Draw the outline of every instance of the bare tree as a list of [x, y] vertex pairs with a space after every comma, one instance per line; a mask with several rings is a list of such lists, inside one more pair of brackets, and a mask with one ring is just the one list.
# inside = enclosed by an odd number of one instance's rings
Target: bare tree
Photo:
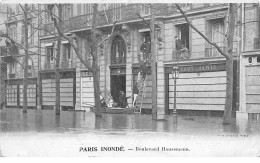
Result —
[[227, 16], [228, 20], [227, 26], [227, 30], [225, 34], [226, 43], [226, 47], [224, 51], [214, 42], [213, 42], [205, 35], [196, 28], [190, 21], [185, 11], [183, 11], [181, 7], [176, 3], [175, 5], [184, 17], [188, 25], [192, 28], [200, 35], [210, 44], [216, 48], [220, 54], [224, 56], [226, 59], [226, 92], [225, 107], [223, 119], [223, 123], [226, 124], [230, 124], [232, 110], [233, 94], [233, 44], [235, 25], [236, 9], [236, 5], [235, 3], [231, 3], [229, 4]]
[[[69, 37], [65, 35], [60, 26], [58, 26], [58, 23], [54, 23], [55, 27], [60, 35], [61, 35], [61, 37], [67, 40], [74, 50], [81, 63], [93, 74], [94, 95], [95, 101], [95, 113], [96, 117], [102, 117], [101, 109], [100, 96], [100, 81], [99, 77], [100, 73], [100, 68], [98, 64], [98, 48], [104, 45], [102, 44], [111, 37], [114, 31], [116, 21], [113, 22], [113, 25], [111, 30], [111, 34], [107, 37], [99, 41], [98, 35], [97, 24], [98, 8], [98, 4], [93, 4], [93, 11], [91, 27], [90, 31], [91, 31], [90, 37], [87, 38], [90, 45], [90, 46], [89, 50], [92, 57], [92, 61], [83, 59], [83, 55], [80, 52], [79, 48], [76, 43], [77, 42], [74, 41], [78, 39], [76, 35], [72, 35], [75, 37]], [[57, 17], [53, 16], [53, 22], [57, 21]], [[58, 9], [61, 10], [61, 8]]]
[[[61, 4], [49, 4], [48, 7], [49, 12], [51, 16], [51, 18], [54, 23], [55, 27], [57, 27], [61, 32], [58, 32], [57, 41], [57, 52], [56, 56], [55, 73], [55, 78], [56, 92], [55, 107], [55, 111], [56, 115], [60, 115], [60, 70], [59, 72], [60, 67], [60, 63], [61, 45], [61, 41], [62, 37], [61, 33], [62, 31], [63, 33], [62, 22], [62, 9], [63, 5]], [[58, 10], [58, 16], [55, 16], [55, 13], [54, 15], [53, 10], [56, 6]]]
[[[34, 18], [30, 18], [29, 9], [28, 3], [23, 5], [19, 4], [19, 6], [22, 10], [23, 16], [23, 20], [22, 20], [24, 27], [24, 44], [22, 44], [17, 41], [8, 35], [8, 33], [4, 33], [2, 32], [0, 33], [0, 37], [4, 37], [6, 38], [7, 48], [9, 48], [8, 53], [10, 56], [11, 54], [12, 60], [13, 62], [17, 62], [21, 67], [23, 71], [23, 112], [26, 113], [27, 113], [27, 108], [28, 106], [27, 101], [27, 97], [28, 77], [28, 59], [30, 58], [29, 54], [40, 56], [40, 54], [29, 50], [29, 39], [33, 37], [33, 35], [37, 30], [38, 32], [38, 27], [34, 27], [33, 27], [32, 23], [31, 23]], [[24, 58], [24, 62], [22, 63], [16, 58], [17, 56], [11, 52], [10, 53], [10, 48], [15, 48], [18, 52], [20, 48], [21, 49], [24, 50], [24, 54], [25, 54]], [[35, 29], [35, 32], [31, 31], [31, 35], [29, 35], [29, 25], [33, 28]], [[36, 15], [35, 19], [36, 17], [37, 19], [40, 13], [36, 13], [38, 11], [33, 11], [37, 14]], [[5, 14], [7, 13], [2, 13]]]
[[28, 37], [28, 23], [29, 25], [28, 18], [28, 13], [29, 9], [28, 8], [28, 4], [25, 4], [23, 8], [21, 4], [20, 7], [22, 8], [24, 16], [23, 25], [24, 23], [25, 37], [25, 54], [24, 65], [25, 65], [24, 69], [23, 86], [23, 113], [27, 113], [27, 95], [28, 79], [28, 58], [29, 54], [28, 52], [29, 48]]

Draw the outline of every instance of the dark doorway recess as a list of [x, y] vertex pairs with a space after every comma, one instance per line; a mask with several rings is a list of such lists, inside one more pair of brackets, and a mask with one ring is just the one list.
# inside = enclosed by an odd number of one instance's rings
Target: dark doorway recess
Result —
[[118, 103], [119, 97], [119, 93], [120, 91], [124, 91], [126, 94], [126, 75], [111, 75], [111, 94], [113, 97], [115, 102]]

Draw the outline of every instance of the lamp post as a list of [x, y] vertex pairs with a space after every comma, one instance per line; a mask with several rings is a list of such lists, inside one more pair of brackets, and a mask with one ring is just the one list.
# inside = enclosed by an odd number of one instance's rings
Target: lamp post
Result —
[[174, 80], [174, 101], [173, 114], [176, 114], [177, 107], [176, 106], [176, 91], [177, 93], [176, 88], [177, 80], [179, 77], [179, 67], [177, 66], [173, 66], [172, 71], [172, 77]]

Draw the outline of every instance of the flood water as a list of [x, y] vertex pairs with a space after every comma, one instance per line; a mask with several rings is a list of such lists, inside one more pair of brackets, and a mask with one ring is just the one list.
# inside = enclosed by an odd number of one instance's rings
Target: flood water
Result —
[[[152, 120], [152, 115], [130, 114], [103, 114], [102, 118], [95, 119], [95, 115], [90, 112], [76, 112], [62, 111], [60, 116], [55, 116], [54, 110], [28, 110], [28, 114], [23, 114], [21, 109], [5, 109], [0, 111], [0, 156], [79, 156], [112, 156], [120, 156], [124, 155], [129, 156], [149, 156], [154, 154], [147, 152], [140, 152], [132, 153], [129, 151], [120, 154], [108, 152], [85, 153], [79, 152], [78, 148], [83, 145], [94, 146], [119, 145], [134, 149], [138, 146], [143, 146], [174, 145], [178, 144], [184, 147], [195, 148], [189, 152], [167, 153], [160, 152], [155, 154], [162, 156], [188, 156], [186, 155], [217, 156], [260, 156], [260, 123], [255, 121], [236, 121], [234, 118], [231, 125], [222, 125], [222, 117], [198, 116], [168, 115], [163, 118], [156, 120]], [[230, 149], [226, 149], [226, 143], [230, 143]], [[35, 144], [44, 148], [36, 149]], [[213, 149], [221, 153], [212, 152]], [[223, 149], [228, 150], [227, 154]]]

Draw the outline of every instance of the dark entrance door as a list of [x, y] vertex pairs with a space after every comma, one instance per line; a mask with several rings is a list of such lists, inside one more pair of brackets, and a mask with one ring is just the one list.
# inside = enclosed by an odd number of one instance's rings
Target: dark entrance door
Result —
[[119, 92], [122, 91], [126, 92], [126, 75], [111, 75], [111, 94], [114, 99], [115, 102], [118, 103], [119, 97]]

